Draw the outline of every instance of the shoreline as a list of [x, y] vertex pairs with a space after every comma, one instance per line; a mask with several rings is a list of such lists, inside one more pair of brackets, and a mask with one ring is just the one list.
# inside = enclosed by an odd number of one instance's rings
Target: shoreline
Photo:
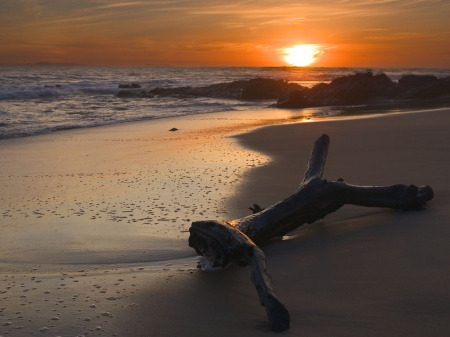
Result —
[[[258, 112], [198, 115], [66, 131], [29, 137], [1, 140], [0, 156], [4, 159], [0, 174], [3, 191], [0, 201], [2, 208], [1, 220], [5, 225], [1, 242], [2, 262], [38, 263], [40, 259], [53, 263], [76, 263], [92, 264], [91, 259], [102, 261], [110, 259], [119, 263], [138, 261], [147, 262], [164, 260], [168, 245], [159, 243], [166, 240], [174, 249], [173, 258], [178, 259], [183, 255], [195, 255], [189, 247], [184, 247], [191, 218], [214, 217], [227, 212], [222, 203], [232, 192], [246, 170], [268, 159], [263, 156], [239, 147], [227, 134], [274, 122], [277, 116], [270, 110], [263, 121], [257, 118]], [[132, 247], [124, 243], [125, 237], [133, 242]], [[110, 239], [101, 238], [102, 233], [108, 233]], [[99, 251], [105, 257], [94, 259]], [[25, 251], [16, 241], [28, 246]], [[152, 248], [150, 252], [144, 247], [149, 243]], [[175, 132], [168, 131], [173, 127], [180, 128]]]
[[[0, 197], [2, 233], [0, 237], [0, 335], [19, 336], [46, 332], [56, 335], [105, 335], [132, 336], [126, 316], [138, 314], [134, 321], [144, 318], [137, 303], [149, 290], [152, 296], [157, 289], [170, 287], [174, 279], [196, 276], [197, 255], [187, 244], [189, 225], [194, 219], [228, 217], [224, 202], [243, 178], [245, 171], [266, 161], [266, 157], [242, 148], [227, 134], [263, 123], [257, 118], [258, 112], [246, 114], [220, 114], [192, 116], [87, 129], [80, 129], [30, 137], [1, 140], [0, 155], [3, 159], [0, 174], [2, 193]], [[169, 132], [172, 127], [178, 127], [178, 132]], [[268, 113], [267, 120], [275, 119]]]
[[[183, 244], [181, 259], [151, 262], [146, 251], [153, 242], [142, 223], [136, 226], [132, 219], [139, 220], [139, 202], [149, 202], [140, 197], [150, 182], [158, 193], [188, 186], [194, 179], [183, 180], [190, 173], [200, 185], [177, 194], [185, 197], [178, 207], [180, 220], [187, 215], [182, 207], [198, 193], [211, 185], [214, 178], [227, 192], [222, 195], [213, 188], [200, 200], [208, 209], [197, 211], [198, 219], [218, 218], [217, 209], [228, 210], [219, 214], [228, 219], [250, 214], [247, 207], [254, 202], [267, 206], [285, 197], [298, 186], [305, 169], [313, 141], [324, 132], [330, 135], [332, 141], [324, 176], [334, 180], [341, 176], [350, 183], [383, 185], [399, 183], [430, 184], [437, 194], [426, 211], [408, 213], [352, 207], [346, 207], [294, 235], [291, 239], [263, 246], [276, 291], [291, 313], [292, 323], [287, 335], [403, 336], [448, 335], [446, 317], [450, 309], [448, 282], [449, 249], [445, 239], [449, 234], [446, 224], [450, 215], [446, 207], [450, 198], [450, 185], [444, 178], [449, 166], [448, 143], [449, 110], [441, 110], [410, 114], [393, 114], [375, 118], [288, 124], [266, 127], [250, 117], [242, 129], [242, 121], [203, 119], [204, 130], [198, 133], [199, 120], [186, 121], [186, 128], [171, 134], [166, 126], [179, 127], [170, 123], [162, 123], [156, 141], [156, 134], [149, 135], [149, 123], [144, 122], [43, 136], [26, 141], [20, 152], [10, 153], [1, 147], [3, 158], [16, 160], [7, 178], [21, 178], [23, 183], [41, 179], [52, 183], [47, 196], [41, 200], [48, 210], [57, 190], [59, 199], [75, 195], [79, 198], [86, 190], [93, 194], [81, 201], [74, 213], [84, 209], [84, 214], [74, 216], [75, 221], [91, 221], [95, 226], [89, 230], [85, 225], [70, 234], [78, 252], [88, 252], [87, 259], [107, 260], [128, 257], [119, 264], [64, 265], [59, 260], [49, 265], [35, 261], [22, 270], [6, 269], [0, 275], [1, 306], [0, 311], [1, 333], [16, 336], [44, 332], [63, 335], [171, 336], [236, 335], [256, 336], [269, 334], [264, 308], [259, 305], [256, 293], [250, 281], [248, 268], [232, 267], [224, 272], [208, 273], [195, 271], [195, 254], [186, 244], [188, 234], [175, 228], [170, 232], [158, 234], [156, 240], [169, 236], [174, 238], [161, 245], [161, 249]], [[105, 227], [109, 210], [96, 201], [102, 199], [134, 210], [130, 222], [113, 222], [114, 226]], [[50, 214], [38, 215], [37, 203], [31, 199], [18, 204], [30, 207], [28, 219], [35, 224], [48, 219], [52, 225], [42, 235], [61, 233], [64, 228], [57, 225], [60, 218]], [[142, 168], [149, 162], [159, 166], [160, 175]], [[42, 151], [27, 159], [23, 157], [30, 149]], [[214, 124], [222, 131], [214, 134], [206, 129]], [[21, 227], [17, 224], [10, 232], [19, 236]], [[106, 241], [99, 247], [98, 235], [106, 235]], [[33, 167], [23, 168], [25, 160], [33, 160]], [[19, 141], [11, 141], [11, 150], [17, 150]], [[61, 259], [69, 246], [65, 245], [57, 257]], [[122, 224], [133, 227], [132, 231], [124, 233]], [[202, 169], [188, 163], [187, 159], [196, 161]], [[152, 208], [167, 206], [150, 201]], [[201, 163], [202, 157], [208, 159], [208, 167]], [[53, 171], [44, 175], [41, 170], [49, 168]], [[173, 180], [180, 180], [184, 184], [172, 185]], [[229, 139], [232, 130], [240, 134]], [[103, 191], [102, 184], [114, 186]], [[187, 221], [182, 230], [186, 230], [191, 223]], [[31, 243], [39, 237], [31, 234]], [[240, 131], [254, 129], [244, 135]], [[158, 181], [164, 177], [166, 185]], [[3, 220], [11, 218], [3, 213]], [[149, 172], [155, 175], [150, 181]]]

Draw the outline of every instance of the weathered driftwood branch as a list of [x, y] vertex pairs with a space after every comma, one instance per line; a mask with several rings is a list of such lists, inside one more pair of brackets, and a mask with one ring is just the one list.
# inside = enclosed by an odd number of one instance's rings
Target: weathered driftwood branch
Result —
[[227, 223], [212, 221], [199, 221], [193, 223], [190, 232], [189, 245], [195, 248], [198, 254], [204, 256], [211, 262], [214, 267], [224, 267], [233, 262], [243, 265], [251, 264], [251, 279], [256, 288], [260, 302], [266, 309], [270, 324], [272, 329], [276, 331], [282, 331], [288, 329], [290, 319], [288, 311], [282, 303], [277, 298], [271, 284], [271, 277], [268, 273], [264, 254], [258, 246], [246, 235], [233, 226]]
[[288, 311], [276, 296], [271, 284], [271, 278], [267, 271], [264, 253], [260, 249], [255, 243], [260, 244], [272, 239], [286, 234], [306, 223], [312, 223], [339, 209], [346, 204], [351, 204], [372, 207], [384, 207], [402, 210], [420, 209], [425, 206], [426, 202], [433, 198], [433, 191], [429, 186], [417, 187], [413, 185], [396, 185], [385, 187], [365, 187], [350, 185], [341, 181], [333, 182], [322, 179], [323, 170], [325, 165], [329, 144], [329, 137], [324, 134], [315, 142], [305, 175], [299, 188], [294, 194], [282, 201], [264, 210], [255, 204], [253, 208], [254, 214], [238, 219], [227, 222], [209, 221], [201, 221], [193, 222], [190, 231], [189, 245], [195, 249], [199, 255], [205, 256], [213, 266], [224, 267], [232, 262], [242, 265], [251, 264], [251, 278], [256, 288], [261, 303], [266, 309], [271, 329], [275, 331], [282, 331], [289, 328], [290, 319]]

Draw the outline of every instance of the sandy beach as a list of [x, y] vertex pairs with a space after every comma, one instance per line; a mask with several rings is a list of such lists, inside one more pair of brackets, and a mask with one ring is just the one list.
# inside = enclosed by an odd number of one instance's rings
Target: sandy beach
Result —
[[[263, 247], [276, 291], [291, 314], [291, 328], [281, 335], [294, 336], [447, 336], [450, 332], [448, 321], [450, 310], [450, 235], [449, 222], [450, 182], [448, 178], [450, 163], [450, 109], [442, 109], [350, 119], [289, 123], [287, 111], [269, 110], [262, 121], [257, 113], [208, 114], [79, 130], [71, 130], [45, 135], [0, 141], [1, 228], [0, 249], [0, 336], [254, 336], [271, 335], [264, 308], [260, 306], [247, 268], [234, 267], [218, 272], [197, 271], [197, 256], [187, 244], [190, 222], [203, 219], [232, 219], [249, 214], [248, 206], [256, 202], [264, 207], [290, 195], [300, 183], [314, 140], [325, 132], [331, 137], [331, 145], [324, 176], [332, 181], [341, 177], [350, 183], [361, 185], [388, 185], [400, 183], [433, 186], [435, 197], [424, 211], [404, 212], [348, 206], [287, 238]], [[275, 120], [284, 121], [283, 125], [270, 126]]]

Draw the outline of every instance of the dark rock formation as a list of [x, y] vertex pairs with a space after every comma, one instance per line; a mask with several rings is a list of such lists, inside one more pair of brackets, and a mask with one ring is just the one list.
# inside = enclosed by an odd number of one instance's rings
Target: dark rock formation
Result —
[[446, 95], [450, 95], [450, 78], [446, 78], [438, 79], [437, 77], [430, 75], [406, 75], [399, 79], [398, 84], [399, 89], [401, 98], [412, 99], [428, 99]]
[[358, 73], [354, 75], [346, 76], [337, 78], [329, 84], [325, 86], [315, 86], [308, 91], [308, 96], [319, 105], [342, 105], [366, 103], [374, 99], [387, 98], [394, 96], [395, 92], [395, 84], [384, 74], [374, 75], [370, 72], [365, 73]]
[[227, 83], [220, 83], [202, 87], [186, 87], [164, 88], [156, 88], [149, 91], [128, 91], [122, 90], [116, 95], [119, 97], [138, 97], [170, 96], [182, 98], [191, 97], [204, 97], [247, 100], [254, 100], [277, 99], [282, 95], [294, 89], [303, 88], [295, 84], [289, 84], [287, 81], [281, 80], [261, 78], [254, 78], [256, 79], [234, 81]]
[[291, 92], [287, 97], [283, 97], [279, 99], [276, 106], [282, 108], [301, 108], [314, 106], [335, 105], [344, 105], [368, 103], [377, 100], [386, 99], [395, 96], [396, 90], [395, 83], [390, 80], [385, 74], [374, 75], [370, 72], [365, 73], [358, 73], [354, 75], [340, 77], [334, 80], [330, 84], [321, 83], [309, 89], [302, 90], [301, 94]]
[[415, 89], [426, 86], [435, 84], [439, 81], [438, 78], [432, 75], [405, 75], [399, 79], [398, 83], [400, 88], [405, 91], [408, 90]]
[[366, 72], [337, 78], [328, 84], [321, 83], [309, 89], [304, 87], [300, 93], [296, 92], [291, 92], [279, 98], [276, 106], [280, 108], [302, 108], [316, 106], [339, 105], [365, 104], [385, 102], [395, 100], [406, 100], [417, 99], [424, 100], [445, 97], [450, 98], [450, 78], [439, 79], [434, 76], [405, 75], [396, 83], [389, 79], [388, 75], [382, 74], [374, 75], [372, 72]]
[[117, 97], [126, 98], [152, 98], [155, 96], [144, 90], [137, 91], [132, 89], [139, 89], [143, 87], [141, 85], [136, 83], [131, 83], [133, 84], [119, 84], [118, 88], [123, 89], [131, 89], [129, 90], [123, 90], [119, 91], [116, 95]]
[[181, 98], [200, 97], [205, 97], [244, 100], [267, 100], [272, 99], [277, 100], [276, 107], [283, 108], [302, 108], [318, 106], [345, 105], [366, 104], [410, 100], [427, 100], [441, 98], [450, 99], [450, 78], [439, 79], [434, 76], [405, 75], [396, 83], [383, 73], [374, 75], [371, 71], [337, 78], [330, 83], [321, 83], [311, 88], [307, 88], [297, 84], [289, 83], [284, 80], [261, 78], [256, 78], [248, 80], [240, 80], [227, 83], [219, 83], [201, 87], [189, 87], [157, 88], [147, 91], [132, 90], [142, 87], [137, 84], [125, 84], [118, 87], [131, 90], [121, 90], [116, 96], [126, 98], [152, 98], [156, 96], [168, 96]]
[[305, 96], [304, 91], [305, 90], [300, 90], [296, 89], [289, 92], [279, 98], [277, 102], [276, 106], [280, 108], [303, 108], [310, 107], [313, 105], [310, 99]]
[[205, 97], [250, 100], [277, 99], [281, 95], [287, 92], [293, 87], [299, 87], [301, 86], [290, 84], [285, 80], [280, 80], [261, 78], [254, 78], [256, 79], [234, 81], [229, 83], [220, 83], [202, 87], [188, 87], [166, 88], [156, 88], [150, 91], [150, 93], [160, 96], [189, 97]]
[[272, 99], [276, 99], [287, 92], [292, 88], [296, 88], [298, 86], [288, 84], [286, 81], [260, 78], [256, 78], [248, 81], [239, 81], [238, 85], [242, 86], [241, 91], [240, 99], [247, 100]]

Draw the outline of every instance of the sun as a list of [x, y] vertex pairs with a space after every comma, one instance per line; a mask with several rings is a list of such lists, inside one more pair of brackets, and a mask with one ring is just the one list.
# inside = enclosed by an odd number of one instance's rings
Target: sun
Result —
[[319, 45], [311, 44], [304, 44], [300, 45], [296, 45], [292, 47], [286, 48], [283, 51], [285, 61], [292, 66], [296, 66], [300, 67], [307, 66], [313, 63], [323, 52]]

